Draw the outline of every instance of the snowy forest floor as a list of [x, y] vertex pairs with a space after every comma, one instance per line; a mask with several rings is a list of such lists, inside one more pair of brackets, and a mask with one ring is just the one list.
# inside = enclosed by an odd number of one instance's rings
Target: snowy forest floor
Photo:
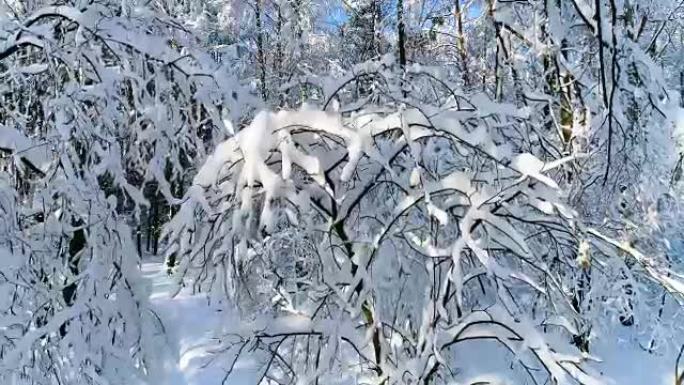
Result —
[[[224, 382], [227, 367], [231, 364], [231, 357], [222, 356], [219, 360], [211, 361], [214, 332], [221, 328], [225, 329], [225, 323], [237, 321], [234, 316], [221, 313], [217, 308], [211, 305], [206, 295], [192, 295], [189, 290], [184, 290], [173, 297], [173, 283], [166, 273], [162, 262], [152, 259], [143, 263], [142, 272], [151, 285], [151, 301], [157, 313], [162, 319], [167, 332], [177, 344], [179, 363], [178, 370], [183, 378], [179, 378], [174, 385], [223, 385], [247, 385], [256, 384], [260, 375], [260, 366], [257, 361], [246, 357], [236, 363], [228, 380]], [[604, 336], [592, 346], [592, 354], [603, 361], [595, 367], [601, 373], [606, 384], [625, 385], [674, 385], [674, 369], [676, 352], [670, 351], [650, 354], [638, 346], [629, 328], [615, 328], [613, 335]], [[492, 352], [481, 346], [470, 346], [466, 355], [468, 362], [463, 364], [465, 374], [472, 375], [486, 373], [496, 374], [503, 378], [515, 378], [511, 374], [512, 369], [492, 361]], [[520, 378], [521, 382], [510, 385], [527, 384], [526, 379]]]

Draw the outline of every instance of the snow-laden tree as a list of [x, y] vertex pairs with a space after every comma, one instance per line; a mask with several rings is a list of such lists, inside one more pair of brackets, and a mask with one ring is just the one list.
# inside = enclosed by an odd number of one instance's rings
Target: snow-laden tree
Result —
[[[166, 230], [171, 252], [181, 261], [177, 274], [180, 283], [190, 280], [197, 290], [208, 290], [239, 308], [249, 324], [241, 329], [228, 324], [215, 349], [228, 374], [245, 351], [260, 351], [264, 362], [262, 378], [274, 382], [431, 384], [465, 380], [458, 376], [465, 351], [458, 348], [473, 342], [494, 341], [502, 347], [499, 358], [510, 362], [533, 383], [598, 384], [583, 355], [569, 342], [582, 337], [584, 324], [573, 291], [578, 273], [588, 274], [591, 265], [612, 265], [627, 257], [634, 259], [645, 276], [675, 293], [682, 293], [682, 279], [656, 260], [585, 225], [568, 205], [554, 178], [564, 166], [585, 154], [543, 160], [523, 149], [530, 149], [524, 134], [533, 123], [534, 108], [494, 102], [483, 93], [463, 94], [440, 79], [436, 70], [414, 66], [407, 69], [403, 82], [394, 61], [388, 57], [356, 67], [348, 76], [317, 83], [325, 97], [321, 110], [306, 105], [296, 111], [262, 112], [249, 125], [220, 145], [194, 178], [182, 206]], [[379, 86], [365, 104], [358, 103], [352, 85], [359, 76], [371, 76]], [[418, 91], [430, 87], [434, 91], [429, 97]]]
[[[460, 73], [445, 75], [460, 80], [463, 89], [482, 88], [494, 99], [532, 108], [529, 126], [522, 133], [528, 137], [529, 145], [538, 148], [540, 157], [558, 158], [579, 152], [589, 155], [569, 162], [557, 179], [582, 220], [625, 242], [640, 242], [649, 255], [667, 264], [673, 251], [666, 248], [667, 239], [657, 236], [651, 225], [657, 203], [667, 196], [678, 196], [671, 182], [679, 155], [673, 140], [673, 109], [680, 100], [677, 84], [679, 69], [673, 62], [681, 58], [677, 47], [682, 5], [679, 1], [644, 2], [626, 1], [567, 1], [465, 2], [453, 4], [453, 17], [441, 18], [431, 45], [435, 57], [451, 59]], [[629, 324], [634, 323], [635, 305], [640, 295], [628, 287], [645, 283], [632, 281], [631, 261], [608, 274], [578, 274], [575, 292], [578, 308], [587, 313], [587, 324], [602, 323], [591, 308], [590, 303], [610, 299], [624, 304], [617, 317]], [[645, 324], [652, 324], [648, 315], [658, 313], [656, 307], [641, 307]], [[660, 299], [660, 294], [641, 299], [646, 302]]]
[[[681, 68], [684, 4], [679, 0], [547, 0], [543, 1], [451, 0], [157, 0], [7, 0], [0, 3], [0, 291], [0, 380], [7, 383], [84, 384], [164, 382], [173, 358], [164, 356], [164, 327], [150, 309], [138, 264], [142, 241], [168, 250], [168, 265], [179, 281], [229, 301], [254, 326], [219, 334], [215, 359], [231, 371], [237, 356], [252, 354], [265, 365], [261, 371], [267, 381], [313, 383], [446, 383], [465, 379], [468, 346], [486, 346], [531, 382], [591, 383], [590, 342], [617, 321], [629, 326], [657, 325], [641, 343], [647, 351], [657, 349], [677, 325], [666, 322], [681, 300], [680, 224], [682, 147], [674, 140], [684, 121], [684, 76]], [[161, 226], [173, 216], [161, 245], [157, 242]]]
[[234, 111], [247, 111], [239, 83], [207, 55], [195, 49], [195, 39], [178, 23], [134, 2], [76, 2], [53, 6], [38, 1], [24, 4], [6, 3], [0, 21], [0, 187], [2, 222], [0, 229], [0, 362], [0, 382], [12, 384], [129, 384], [174, 381], [175, 358], [169, 352], [163, 326], [148, 304], [149, 293], [140, 277], [138, 253], [131, 226], [139, 223], [142, 211], [149, 213], [149, 198], [161, 196], [171, 205], [183, 194], [184, 176], [206, 157], [206, 151], [230, 133], [223, 120], [239, 121]]

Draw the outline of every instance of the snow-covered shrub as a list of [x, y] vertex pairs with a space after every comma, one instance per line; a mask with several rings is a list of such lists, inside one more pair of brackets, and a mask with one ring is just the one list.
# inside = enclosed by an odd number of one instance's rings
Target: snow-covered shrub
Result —
[[122, 6], [121, 2], [77, 2], [51, 5], [36, 0], [11, 13], [4, 8], [0, 18], [0, 220], [0, 381], [4, 384], [139, 384], [151, 379], [165, 383], [175, 356], [168, 353], [163, 326], [148, 304], [149, 293], [139, 273], [139, 258], [129, 225], [149, 203], [142, 191], [150, 183], [156, 184], [169, 203], [181, 194], [184, 173], [204, 158], [205, 150], [228, 135], [223, 123], [231, 103], [237, 103], [238, 88], [230, 90], [231, 78], [224, 76], [218, 82], [212, 78], [218, 66], [201, 53], [185, 47], [193, 38], [176, 24], [144, 7]]
[[[458, 95], [445, 88], [440, 105], [413, 99], [393, 83], [391, 60], [365, 66], [383, 85], [373, 98], [383, 104], [369, 104], [342, 114], [305, 105], [297, 111], [260, 112], [251, 124], [217, 147], [195, 178], [177, 215], [165, 230], [171, 253], [180, 261], [177, 274], [180, 284], [190, 278], [197, 289], [223, 293], [254, 325], [245, 327], [236, 339], [234, 325], [228, 325], [217, 351], [225, 351], [226, 359], [243, 351], [262, 350], [265, 355], [264, 377], [279, 381], [324, 382], [447, 383], [459, 370], [458, 345], [467, 341], [495, 341], [514, 355], [500, 354], [533, 380], [548, 378], [562, 384], [594, 382], [581, 368], [584, 358], [569, 342], [584, 333], [578, 306], [574, 304], [576, 273], [589, 268], [589, 261], [577, 261], [578, 250], [590, 236], [564, 202], [551, 175], [575, 156], [544, 161], [524, 151], [511, 133], [526, 123], [530, 110], [494, 102], [482, 94]], [[342, 78], [337, 85], [321, 85], [344, 100], [344, 87], [354, 79]], [[262, 312], [244, 308], [247, 297], [261, 301]], [[413, 68], [411, 76], [417, 82], [426, 81], [422, 68]], [[278, 271], [295, 262], [290, 278]], [[281, 260], [267, 271], [274, 254]]]

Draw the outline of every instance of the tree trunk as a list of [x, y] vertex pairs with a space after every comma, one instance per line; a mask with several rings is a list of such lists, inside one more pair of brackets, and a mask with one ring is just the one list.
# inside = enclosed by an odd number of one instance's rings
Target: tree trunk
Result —
[[257, 39], [257, 59], [259, 66], [259, 76], [261, 84], [260, 83], [261, 96], [265, 101], [267, 96], [266, 85], [266, 64], [264, 48], [264, 41], [262, 21], [262, 0], [256, 0], [255, 13], [255, 17], [257, 32], [256, 41]]
[[465, 44], [465, 39], [463, 27], [463, 14], [461, 4], [460, 5], [461, 0], [455, 0], [454, 2], [455, 6], [454, 17], [457, 30], [457, 47], [459, 51], [459, 55], [462, 77], [464, 82], [464, 86], [467, 87], [469, 86], [469, 80], [467, 64], [467, 56]]
[[397, 24], [398, 46], [399, 63], [402, 68], [406, 67], [407, 61], [406, 57], [405, 36], [405, 30], [404, 9], [404, 5], [403, 0], [397, 0]]
[[[80, 254], [86, 248], [86, 234], [84, 228], [78, 228], [73, 234], [68, 246], [67, 265], [74, 279], [79, 273]], [[75, 301], [77, 290], [77, 284], [75, 280], [65, 286], [62, 290], [62, 296], [66, 306], [71, 307]], [[71, 225], [74, 227], [81, 227], [85, 223], [80, 219], [76, 218], [71, 220]], [[60, 336], [63, 337], [67, 334], [67, 330], [68, 322], [64, 322], [60, 327]]]

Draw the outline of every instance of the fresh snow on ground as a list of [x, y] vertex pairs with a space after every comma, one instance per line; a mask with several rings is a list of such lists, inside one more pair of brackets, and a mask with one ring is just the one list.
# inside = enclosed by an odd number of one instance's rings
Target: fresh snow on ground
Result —
[[[169, 340], [177, 342], [177, 346], [169, 347], [178, 349], [179, 369], [184, 377], [180, 383], [186, 385], [218, 385], [222, 383], [226, 373], [221, 364], [229, 364], [220, 361], [209, 365], [209, 360], [213, 356], [210, 352], [214, 341], [215, 332], [223, 327], [231, 320], [208, 301], [208, 297], [203, 294], [192, 295], [189, 290], [183, 290], [173, 297], [173, 283], [166, 273], [163, 263], [154, 261], [143, 264], [143, 275], [149, 280], [152, 287], [151, 302], [155, 306], [157, 314], [162, 318], [166, 331], [170, 336]], [[237, 363], [227, 384], [233, 385], [250, 384], [255, 382], [258, 367], [243, 360]]]
[[[150, 261], [143, 264], [142, 270], [152, 287], [151, 301], [164, 322], [170, 340], [178, 342], [179, 370], [184, 377], [175, 383], [186, 385], [255, 385], [260, 375], [260, 365], [256, 360], [244, 359], [237, 362], [229, 379], [223, 383], [231, 357], [225, 355], [222, 360], [211, 361], [216, 331], [238, 326], [234, 316], [225, 314], [210, 302], [205, 294], [192, 294], [188, 288], [173, 296], [173, 283], [166, 272], [162, 261]], [[603, 361], [595, 366], [598, 373], [603, 373], [603, 379], [607, 385], [674, 385], [674, 363], [677, 352], [650, 354], [638, 346], [629, 334], [630, 329], [620, 328], [615, 330], [613, 336], [605, 336], [592, 346], [592, 353]], [[527, 381], [515, 368], [511, 368], [508, 360], [493, 361], [491, 357], [501, 357], [494, 344], [478, 342], [460, 345], [459, 351], [464, 360], [459, 377], [472, 380], [477, 379], [484, 381], [499, 378], [519, 378], [519, 383], [500, 383], [514, 385], [527, 385]]]

